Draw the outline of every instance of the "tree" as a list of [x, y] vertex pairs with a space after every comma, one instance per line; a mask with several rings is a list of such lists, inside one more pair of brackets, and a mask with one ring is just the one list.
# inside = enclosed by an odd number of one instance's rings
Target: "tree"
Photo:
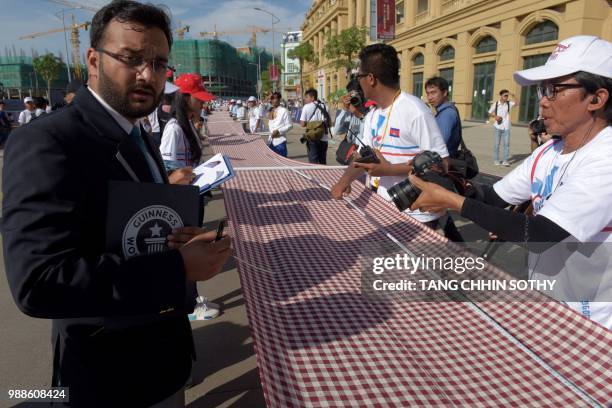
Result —
[[340, 34], [329, 36], [323, 50], [325, 57], [333, 62], [333, 65], [337, 68], [346, 68], [348, 74], [356, 65], [354, 58], [366, 44], [367, 27], [357, 27], [353, 26], [338, 33]]
[[47, 98], [50, 102], [50, 93], [51, 83], [59, 77], [59, 74], [62, 67], [62, 64], [58, 57], [57, 57], [51, 53], [48, 53], [41, 56], [35, 57], [33, 60], [33, 64], [35, 71], [41, 75], [47, 84]]
[[287, 56], [290, 59], [297, 59], [299, 63], [300, 86], [302, 99], [303, 97], [304, 90], [303, 87], [303, 67], [306, 62], [318, 64], [318, 62], [312, 46], [309, 42], [302, 42], [296, 47], [288, 51]]

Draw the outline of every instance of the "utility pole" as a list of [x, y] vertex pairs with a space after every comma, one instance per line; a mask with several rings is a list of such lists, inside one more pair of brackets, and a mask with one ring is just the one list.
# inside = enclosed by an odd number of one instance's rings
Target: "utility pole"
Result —
[[[254, 7], [254, 10], [260, 11], [270, 15], [272, 18], [272, 65], [275, 66], [275, 36], [274, 25], [281, 21], [280, 20], [277, 16], [270, 12], [264, 9], [262, 9], [258, 7]], [[273, 91], [276, 91], [276, 81], [272, 81]]]

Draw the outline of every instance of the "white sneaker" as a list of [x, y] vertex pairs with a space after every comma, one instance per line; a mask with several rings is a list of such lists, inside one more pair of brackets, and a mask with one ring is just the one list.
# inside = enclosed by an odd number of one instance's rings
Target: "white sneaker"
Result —
[[503, 161], [502, 164], [504, 166], [510, 166], [510, 163], [507, 161]]
[[496, 160], [495, 162], [494, 160], [494, 165], [498, 166], [502, 163], [500, 161]]
[[194, 312], [189, 315], [189, 320], [210, 320], [215, 318], [219, 315], [220, 311], [219, 305], [212, 302], [209, 302], [205, 296], [200, 296], [196, 298], [196, 305], [194, 309]]

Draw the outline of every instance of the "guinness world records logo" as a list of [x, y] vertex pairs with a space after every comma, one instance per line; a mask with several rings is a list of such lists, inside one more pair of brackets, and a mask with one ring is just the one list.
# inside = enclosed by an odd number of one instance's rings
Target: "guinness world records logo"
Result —
[[168, 249], [166, 237], [170, 234], [173, 228], [183, 227], [184, 223], [178, 214], [172, 209], [166, 206], [160, 205], [152, 205], [139, 210], [128, 222], [124, 230], [122, 238], [122, 247], [125, 258], [129, 258], [142, 254], [160, 252]]

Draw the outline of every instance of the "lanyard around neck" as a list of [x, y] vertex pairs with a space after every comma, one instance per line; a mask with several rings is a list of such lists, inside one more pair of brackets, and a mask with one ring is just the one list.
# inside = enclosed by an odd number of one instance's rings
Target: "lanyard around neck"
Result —
[[396, 100], [401, 93], [401, 91], [397, 91], [399, 92], [394, 96], [391, 106], [390, 104], [389, 112], [386, 118], [385, 125], [381, 141], [378, 148], [376, 149], [379, 151], [381, 150], [385, 139], [386, 139], [387, 133], [388, 128], [393, 107]]

